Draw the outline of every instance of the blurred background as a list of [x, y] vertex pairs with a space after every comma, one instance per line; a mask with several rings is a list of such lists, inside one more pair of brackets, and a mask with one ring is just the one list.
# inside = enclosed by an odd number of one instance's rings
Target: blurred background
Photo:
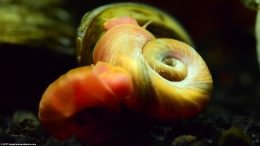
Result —
[[[0, 67], [0, 83], [2, 84], [0, 90], [0, 114], [7, 114], [19, 109], [27, 109], [37, 113], [38, 104], [42, 94], [49, 84], [62, 74], [78, 65], [74, 54], [76, 31], [82, 16], [88, 11], [102, 5], [114, 2], [124, 2], [124, 0], [51, 0], [45, 0], [41, 0], [41, 4], [27, 0], [0, 0]], [[245, 7], [243, 3], [239, 0], [199, 0], [195, 1], [185, 0], [136, 0], [130, 2], [140, 2], [154, 6], [167, 12], [178, 20], [184, 27], [190, 35], [193, 40], [196, 49], [205, 60], [212, 74], [214, 82], [214, 89], [209, 106], [217, 106], [231, 111], [235, 113], [242, 113], [256, 116], [260, 114], [260, 92], [259, 71], [256, 56], [254, 32], [254, 25], [256, 12]], [[36, 33], [31, 28], [37, 23], [37, 30], [41, 32], [49, 32], [47, 36]], [[16, 17], [18, 11], [19, 13], [20, 21], [9, 21], [9, 17]], [[49, 22], [41, 26], [41, 22]], [[8, 7], [15, 4], [16, 8]], [[20, 15], [20, 10], [25, 15]], [[22, 38], [28, 36], [28, 40]], [[8, 32], [9, 28], [13, 30]], [[30, 16], [32, 19], [26, 18]], [[10, 25], [16, 23], [18, 25]]]

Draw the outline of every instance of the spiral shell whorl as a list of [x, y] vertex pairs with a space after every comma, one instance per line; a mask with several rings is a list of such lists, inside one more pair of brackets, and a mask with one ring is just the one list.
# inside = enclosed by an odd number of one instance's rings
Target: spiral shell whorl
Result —
[[109, 29], [99, 40], [94, 50], [94, 62], [101, 61], [109, 62], [114, 65], [122, 67], [129, 71], [132, 76], [135, 91], [133, 95], [125, 100], [126, 105], [138, 111], [142, 111], [154, 117], [162, 119], [173, 119], [183, 117], [188, 117], [198, 113], [207, 102], [212, 82], [211, 76], [205, 63], [198, 53], [191, 47], [179, 41], [171, 39], [157, 39], [149, 32], [142, 27], [131, 24], [120, 24]]
[[[151, 107], [149, 112], [153, 114], [158, 116], [158, 118], [165, 118], [167, 119], [172, 118], [189, 117], [201, 111], [207, 102], [211, 91], [212, 85], [212, 79], [209, 71], [205, 63], [198, 53], [192, 48], [186, 44], [182, 42], [176, 40], [170, 39], [157, 39], [150, 42], [145, 46], [144, 51], [144, 56], [146, 56], [146, 51], [153, 51], [154, 49], [158, 50], [157, 54], [162, 58], [166, 57], [176, 59], [181, 64], [179, 70], [177, 65], [169, 67], [171, 72], [171, 68], [177, 68], [177, 74], [180, 76], [184, 76], [182, 80], [177, 80], [172, 79], [168, 80], [156, 72], [153, 68], [152, 62], [147, 62], [151, 65], [148, 68], [152, 86], [156, 97], [158, 97], [155, 102], [160, 104], [155, 104]], [[164, 65], [164, 62], [160, 63]]]

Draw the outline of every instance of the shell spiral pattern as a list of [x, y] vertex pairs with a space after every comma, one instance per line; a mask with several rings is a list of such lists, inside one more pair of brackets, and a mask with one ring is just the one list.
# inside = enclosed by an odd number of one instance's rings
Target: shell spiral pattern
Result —
[[[132, 76], [134, 87], [134, 92], [132, 96], [123, 99], [127, 106], [137, 111], [141, 111], [156, 118], [165, 119], [172, 119], [189, 117], [201, 111], [208, 101], [212, 85], [212, 79], [206, 64], [198, 53], [190, 46], [182, 42], [173, 39], [163, 38], [155, 38], [155, 36], [144, 28], [136, 24], [125, 22], [125, 24], [116, 24], [105, 32], [104, 34], [97, 43], [93, 53], [94, 63], [101, 61], [107, 62], [113, 65], [122, 67], [128, 71]], [[119, 20], [125, 18], [118, 18]]]

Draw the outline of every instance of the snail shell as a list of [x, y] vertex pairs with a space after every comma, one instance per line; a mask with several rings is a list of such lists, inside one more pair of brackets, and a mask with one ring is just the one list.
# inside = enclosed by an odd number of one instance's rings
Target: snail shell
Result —
[[105, 6], [94, 10], [86, 14], [83, 18], [78, 31], [77, 46], [77, 57], [80, 64], [84, 65], [93, 62], [104, 61], [116, 66], [121, 66], [131, 74], [134, 86], [134, 92], [132, 96], [124, 99], [124, 103], [130, 108], [144, 113], [156, 118], [169, 120], [193, 116], [201, 111], [208, 101], [212, 88], [212, 79], [206, 64], [197, 52], [188, 44], [192, 45], [192, 42], [186, 32], [177, 21], [165, 13], [159, 10], [149, 6], [141, 4], [129, 3], [119, 3]]
[[175, 38], [175, 39], [183, 41], [191, 45], [192, 43], [191, 39], [182, 26], [178, 22], [178, 21], [173, 18], [166, 13], [158, 9], [144, 4], [127, 2], [128, 3], [114, 3], [99, 7], [93, 10], [86, 13], [83, 17], [81, 21], [80, 25], [78, 29], [77, 40], [77, 46], [76, 53], [78, 62], [82, 65], [91, 64], [93, 61], [92, 54], [96, 44], [99, 39], [103, 34], [106, 30], [104, 28], [104, 23], [108, 20], [119, 17], [128, 16], [137, 20], [139, 25], [143, 26], [148, 22], [153, 22], [146, 27], [146, 28], [157, 37]]
[[108, 62], [116, 66], [120, 66], [128, 71], [132, 76], [134, 87], [134, 94], [124, 100], [127, 106], [137, 111], [141, 111], [153, 117], [161, 119], [175, 119], [189, 117], [195, 115], [202, 110], [208, 101], [212, 85], [212, 79], [209, 71], [205, 63], [199, 54], [190, 46], [182, 42], [172, 39], [161, 38], [157, 39], [148, 31], [142, 27], [134, 24], [119, 24], [108, 30], [99, 40], [94, 50], [94, 63], [100, 61]]
[[90, 63], [93, 59], [94, 63], [104, 61], [116, 66], [120, 66], [128, 71], [132, 77], [134, 88], [132, 96], [126, 97], [123, 101], [129, 108], [149, 115], [159, 119], [169, 120], [190, 117], [200, 112], [207, 103], [212, 89], [212, 78], [207, 66], [199, 54], [188, 44], [192, 44], [186, 32], [177, 21], [173, 19], [168, 15], [161, 11], [147, 5], [131, 3], [119, 3], [105, 6], [94, 10], [86, 14], [83, 18], [78, 31], [77, 46], [77, 57], [79, 62], [83, 65]]

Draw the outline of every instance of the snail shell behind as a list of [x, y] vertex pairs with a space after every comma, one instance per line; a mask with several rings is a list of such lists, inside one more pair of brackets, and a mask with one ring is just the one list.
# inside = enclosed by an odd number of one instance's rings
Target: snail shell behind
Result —
[[161, 37], [174, 38], [185, 42], [191, 45], [192, 43], [191, 39], [184, 29], [178, 22], [178, 21], [174, 19], [170, 16], [164, 12], [156, 8], [143, 4], [127, 2], [128, 3], [114, 3], [99, 7], [87, 13], [83, 16], [82, 20], [78, 29], [77, 42], [77, 48], [76, 53], [78, 62], [82, 65], [87, 65], [93, 62], [92, 54], [96, 44], [99, 39], [103, 34], [106, 31], [103, 26], [106, 21], [115, 18], [119, 17], [128, 16], [137, 20], [139, 25], [143, 26], [148, 22], [152, 22], [146, 28], [157, 37]]

